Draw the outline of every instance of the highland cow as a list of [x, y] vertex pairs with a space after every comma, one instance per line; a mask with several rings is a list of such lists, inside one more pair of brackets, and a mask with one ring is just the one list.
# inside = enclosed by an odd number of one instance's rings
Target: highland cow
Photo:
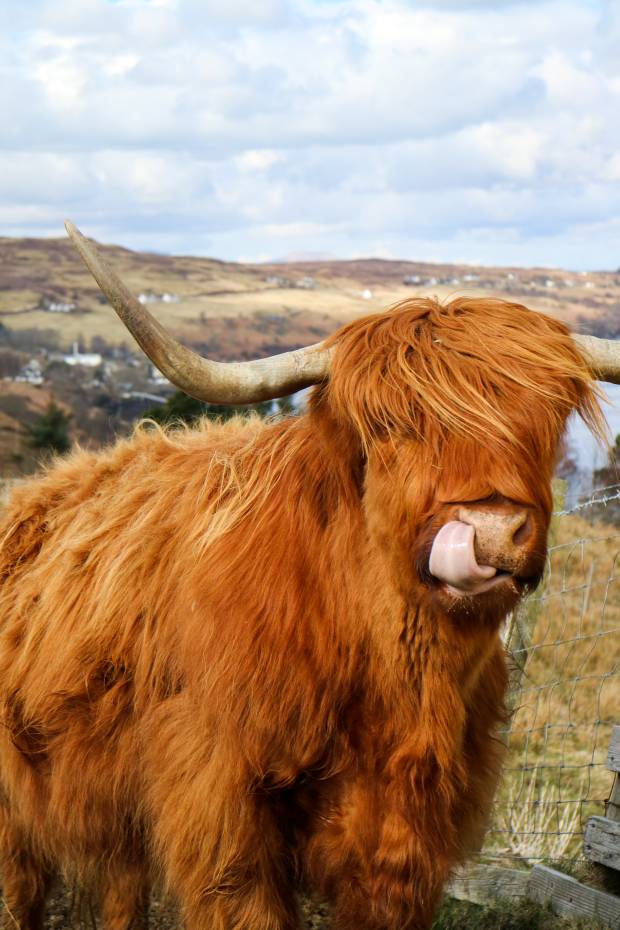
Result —
[[329, 900], [336, 930], [428, 930], [446, 877], [481, 841], [502, 755], [497, 729], [505, 715], [506, 663], [499, 633], [502, 619], [541, 578], [552, 503], [550, 480], [568, 414], [577, 410], [596, 433], [603, 429], [592, 374], [616, 379], [620, 368], [595, 340], [580, 349], [562, 323], [499, 299], [407, 300], [389, 311], [352, 321], [319, 347], [228, 369], [198, 358], [166, 336], [72, 227], [70, 232], [103, 289], [152, 358], [178, 385], [216, 402], [264, 399], [316, 381], [305, 415], [267, 423], [252, 419], [166, 431], [145, 428], [101, 453], [76, 451], [15, 491], [0, 528], [0, 870], [8, 926], [38, 930], [49, 880], [57, 871], [100, 882], [105, 930], [137, 926], [154, 877], [175, 896], [188, 930], [293, 930], [300, 927], [295, 891], [303, 886]]

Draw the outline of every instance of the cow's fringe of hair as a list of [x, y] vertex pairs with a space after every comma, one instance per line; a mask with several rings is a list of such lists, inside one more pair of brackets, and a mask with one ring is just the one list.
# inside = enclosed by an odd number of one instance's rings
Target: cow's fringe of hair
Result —
[[[459, 435], [484, 444], [492, 437], [507, 450], [520, 443], [515, 424], [519, 394], [525, 393], [548, 411], [550, 439], [557, 436], [569, 411], [576, 408], [589, 428], [604, 443], [608, 433], [599, 405], [602, 393], [593, 380], [592, 371], [565, 326], [554, 319], [500, 299], [458, 298], [443, 304], [434, 299], [414, 298], [397, 303], [388, 312], [375, 314], [349, 324], [331, 338], [336, 350], [335, 368], [338, 374], [330, 386], [330, 396], [340, 409], [348, 412], [366, 449], [370, 448], [379, 434], [412, 435], [432, 448], [449, 435]], [[564, 383], [565, 397], [558, 396], [557, 385]]]

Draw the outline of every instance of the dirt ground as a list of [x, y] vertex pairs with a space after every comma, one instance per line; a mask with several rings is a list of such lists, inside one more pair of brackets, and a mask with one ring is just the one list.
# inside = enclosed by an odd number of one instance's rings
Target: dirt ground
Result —
[[[101, 926], [96, 907], [91, 900], [84, 895], [65, 887], [59, 883], [52, 891], [47, 908], [45, 924], [45, 930], [98, 930]], [[172, 903], [155, 893], [150, 901], [148, 930], [182, 930], [182, 926]], [[300, 904], [305, 930], [328, 930], [329, 926], [327, 905], [302, 899]]]
[[[550, 909], [526, 900], [518, 901], [511, 900], [499, 901], [484, 907], [463, 901], [446, 898], [439, 910], [433, 925], [433, 930], [603, 930], [603, 926], [592, 919], [563, 918], [553, 915]], [[96, 919], [94, 907], [84, 898], [79, 898], [65, 889], [58, 887], [53, 893], [48, 909], [45, 930], [101, 930], [101, 923]], [[182, 930], [180, 922], [171, 905], [155, 895], [152, 900], [149, 915], [149, 930]], [[329, 930], [330, 924], [327, 906], [301, 899], [301, 907], [305, 930]]]

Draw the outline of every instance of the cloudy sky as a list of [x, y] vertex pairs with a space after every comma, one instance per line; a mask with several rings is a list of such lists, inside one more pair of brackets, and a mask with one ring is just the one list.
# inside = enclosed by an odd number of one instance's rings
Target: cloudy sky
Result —
[[91, 236], [137, 248], [261, 261], [300, 252], [508, 264], [606, 268], [620, 266], [620, 2], [613, 0], [179, 0], [0, 0], [0, 235], [61, 235], [63, 217], [69, 216]]

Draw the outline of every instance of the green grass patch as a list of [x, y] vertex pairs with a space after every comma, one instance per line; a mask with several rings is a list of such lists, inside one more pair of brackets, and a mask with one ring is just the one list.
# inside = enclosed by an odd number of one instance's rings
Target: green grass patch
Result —
[[439, 911], [432, 926], [432, 930], [596, 930], [601, 925], [593, 922], [591, 918], [581, 920], [559, 917], [553, 914], [549, 907], [540, 905], [530, 901], [520, 901], [506, 900], [483, 906], [450, 898], [446, 898]]

